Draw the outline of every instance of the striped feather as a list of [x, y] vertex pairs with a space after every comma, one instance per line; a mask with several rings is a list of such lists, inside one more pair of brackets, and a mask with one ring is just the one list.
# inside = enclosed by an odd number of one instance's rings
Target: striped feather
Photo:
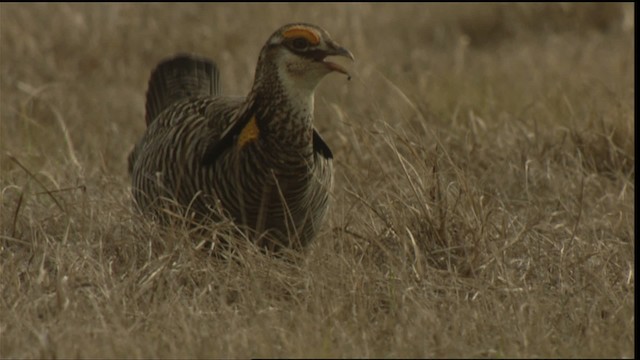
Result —
[[[221, 96], [218, 70], [214, 63], [207, 59], [185, 55], [179, 55], [160, 64], [152, 73], [147, 94], [146, 114], [147, 130], [129, 155], [129, 171], [132, 181], [132, 193], [138, 208], [166, 223], [165, 208], [190, 211], [198, 222], [210, 218], [219, 219], [219, 214], [213, 211], [220, 202], [225, 213], [229, 215], [258, 241], [272, 249], [283, 247], [302, 247], [312, 240], [326, 216], [333, 179], [332, 152], [313, 127], [312, 106], [305, 110], [296, 109], [286, 96], [286, 91], [275, 77], [278, 72], [264, 64], [258, 70], [255, 87], [246, 99]], [[259, 129], [254, 140], [238, 146], [237, 137], [252, 118]]]

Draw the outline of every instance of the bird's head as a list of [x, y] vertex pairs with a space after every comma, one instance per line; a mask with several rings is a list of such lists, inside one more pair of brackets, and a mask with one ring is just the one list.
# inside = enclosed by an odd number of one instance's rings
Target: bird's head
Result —
[[350, 51], [336, 43], [324, 29], [314, 25], [302, 23], [296, 23], [283, 26], [271, 35], [261, 52], [257, 71], [261, 72], [260, 65], [265, 65], [264, 72], [276, 73], [282, 84], [296, 91], [309, 91], [311, 95], [319, 83], [326, 75], [332, 72], [338, 72], [350, 76], [349, 72], [342, 65], [326, 60], [332, 56], [341, 56], [354, 60], [354, 56]]

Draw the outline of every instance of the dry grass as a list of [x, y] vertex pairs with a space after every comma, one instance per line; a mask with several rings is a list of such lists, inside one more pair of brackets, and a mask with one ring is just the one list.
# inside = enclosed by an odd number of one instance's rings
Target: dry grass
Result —
[[[7, 357], [345, 357], [634, 357], [634, 208], [635, 184], [633, 4], [541, 4], [537, 5], [323, 4], [260, 5], [0, 4], [0, 110], [1, 122], [0, 357]], [[248, 92], [259, 48], [274, 29], [287, 22], [301, 20], [320, 24], [357, 56], [351, 83], [336, 75], [325, 80], [317, 93], [317, 125], [335, 153], [337, 180], [330, 219], [316, 242], [304, 253], [281, 259], [263, 255], [251, 247], [238, 245], [233, 260], [219, 260], [196, 248], [196, 237], [179, 227], [164, 232], [131, 212], [125, 156], [143, 131], [144, 93], [149, 72], [160, 59], [182, 50], [214, 57], [222, 69], [224, 90], [233, 95]]]

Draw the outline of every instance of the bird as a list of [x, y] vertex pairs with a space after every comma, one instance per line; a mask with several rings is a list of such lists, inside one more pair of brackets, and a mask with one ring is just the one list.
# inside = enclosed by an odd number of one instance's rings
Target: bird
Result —
[[211, 59], [197, 55], [180, 53], [159, 63], [151, 73], [146, 94], [145, 115], [146, 131], [130, 152], [128, 162], [132, 196], [138, 210], [166, 224], [170, 208], [192, 217], [197, 224], [228, 217], [247, 233], [255, 243], [274, 251], [286, 248], [300, 249], [306, 247], [316, 236], [326, 216], [333, 184], [333, 153], [314, 125], [314, 99], [317, 86], [329, 73], [341, 73], [351, 79], [350, 71], [326, 58], [336, 56], [353, 60], [355, 55], [332, 39], [328, 32], [319, 26], [307, 23], [291, 23], [281, 27], [270, 36], [259, 53], [252, 87], [246, 97], [225, 96], [221, 92], [219, 68]]

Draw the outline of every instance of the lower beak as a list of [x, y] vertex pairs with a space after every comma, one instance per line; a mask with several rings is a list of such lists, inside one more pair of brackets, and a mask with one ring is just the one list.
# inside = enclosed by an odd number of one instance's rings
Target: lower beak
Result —
[[[334, 43], [335, 44], [330, 44], [331, 48], [330, 50], [326, 52], [326, 56], [340, 56], [348, 58], [354, 61], [355, 59], [353, 55], [349, 50]], [[332, 71], [340, 72], [348, 76], [349, 80], [351, 78], [351, 74], [342, 66], [338, 64], [324, 60], [323, 59], [324, 64]]]

